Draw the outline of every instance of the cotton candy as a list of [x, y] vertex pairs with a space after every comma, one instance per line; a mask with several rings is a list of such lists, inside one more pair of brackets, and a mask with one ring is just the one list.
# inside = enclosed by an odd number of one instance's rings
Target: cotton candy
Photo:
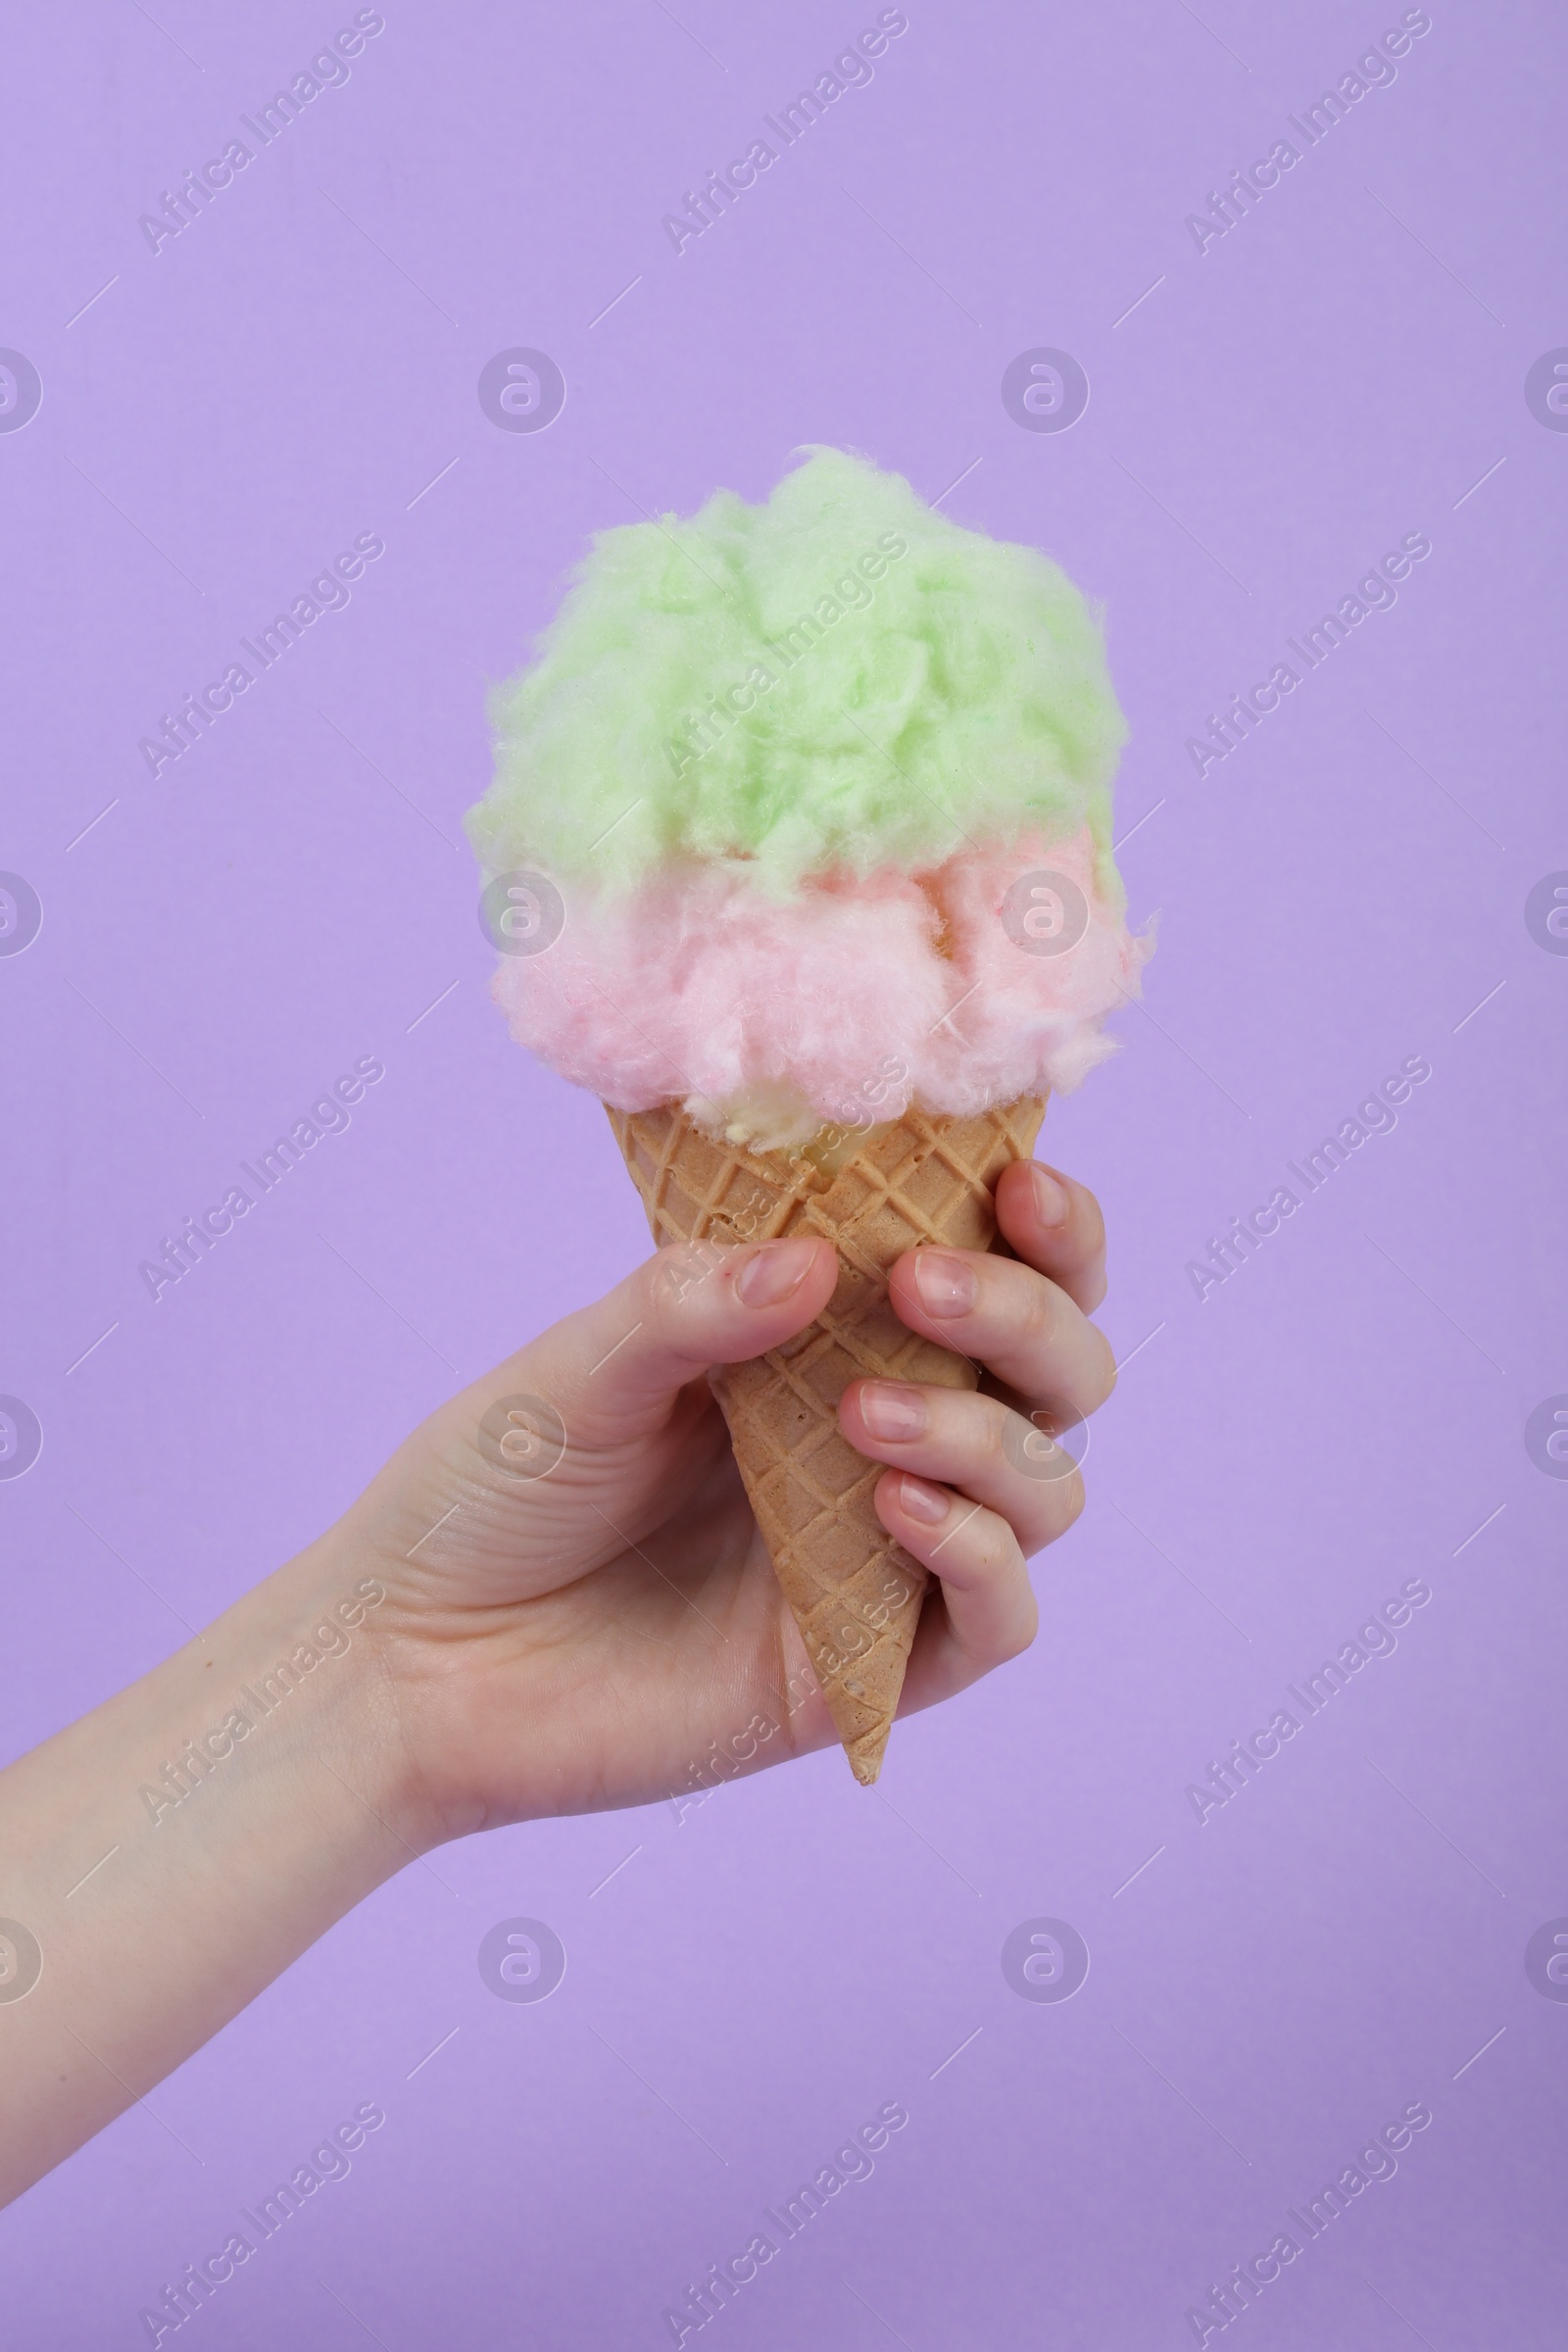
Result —
[[965, 1115], [1029, 1093], [1069, 1088], [1112, 1049], [1100, 1024], [1133, 995], [1152, 943], [1129, 935], [1111, 851], [1110, 778], [1124, 734], [1096, 617], [1066, 576], [1041, 553], [966, 530], [924, 506], [905, 481], [842, 451], [816, 450], [757, 508], [720, 491], [695, 515], [602, 532], [530, 666], [492, 697], [496, 776], [468, 825], [489, 876], [540, 876], [560, 918], [529, 938], [505, 942], [493, 989], [515, 1037], [563, 1074], [625, 1111], [677, 1100], [709, 1130], [765, 1148], [807, 1141], [823, 1124], [865, 1125], [919, 1106]]
[[1063, 836], [1089, 823], [1111, 896], [1108, 780], [1125, 732], [1094, 615], [1065, 575], [1037, 550], [994, 541], [926, 508], [902, 478], [838, 450], [817, 450], [758, 508], [719, 491], [694, 518], [626, 525], [599, 534], [532, 665], [493, 696], [496, 778], [472, 819], [473, 836], [490, 872], [535, 863], [555, 875], [627, 887], [664, 860], [742, 858], [759, 887], [785, 895], [808, 873], [936, 862], [968, 838], [1009, 835], [1030, 821]]
[[[1097, 853], [1086, 827], [1066, 845], [1028, 835], [1008, 847], [967, 853], [913, 876], [888, 866], [862, 881], [844, 875], [809, 881], [786, 904], [758, 891], [732, 865], [658, 871], [629, 895], [566, 886], [564, 929], [545, 953], [502, 958], [493, 989], [515, 1037], [570, 1079], [628, 1111], [677, 1097], [708, 1126], [743, 1125], [746, 1140], [795, 1144], [825, 1122], [857, 1124], [899, 1115], [913, 1100], [928, 1109], [966, 1114], [1030, 1092], [1068, 1090], [1113, 1048], [1098, 1029], [1102, 1017], [1136, 993], [1147, 945], [1131, 939], [1116, 909], [1096, 893]], [[1063, 879], [1080, 893], [1089, 915], [1081, 937], [1059, 954], [1038, 954], [1021, 918], [1004, 915], [1009, 892], [1035, 872]], [[1053, 914], [1065, 897], [1052, 880], [1041, 887]]]

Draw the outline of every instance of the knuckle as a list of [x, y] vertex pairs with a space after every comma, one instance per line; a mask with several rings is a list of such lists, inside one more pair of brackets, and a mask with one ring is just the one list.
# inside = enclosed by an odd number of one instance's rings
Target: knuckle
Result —
[[976, 1467], [992, 1474], [1004, 1474], [1010, 1464], [1009, 1445], [1012, 1439], [1012, 1430], [1018, 1416], [998, 1399], [974, 1397], [968, 1401], [973, 1420], [974, 1442], [978, 1457]]
[[1027, 1526], [1020, 1530], [1026, 1556], [1032, 1556], [1056, 1542], [1074, 1525], [1086, 1504], [1082, 1478], [1075, 1472], [1072, 1476], [1054, 1485], [1029, 1513]]
[[1023, 1278], [1022, 1339], [1034, 1349], [1048, 1350], [1056, 1344], [1061, 1328], [1061, 1315], [1056, 1289], [1047, 1277], [1025, 1271]]
[[1041, 1494], [1037, 1507], [1031, 1515], [1029, 1551], [1033, 1553], [1054, 1544], [1074, 1525], [1084, 1510], [1087, 1497], [1081, 1473], [1075, 1468], [1070, 1476], [1054, 1483]]
[[1039, 1628], [1039, 1609], [1033, 1593], [1025, 1583], [1025, 1601], [1014, 1613], [1005, 1632], [998, 1643], [999, 1662], [1006, 1662], [1026, 1651], [1034, 1643]]
[[1022, 1554], [1016, 1534], [1010, 1522], [997, 1511], [985, 1510], [975, 1522], [974, 1567], [977, 1574], [987, 1582], [1001, 1581], [1015, 1567], [1021, 1566]]

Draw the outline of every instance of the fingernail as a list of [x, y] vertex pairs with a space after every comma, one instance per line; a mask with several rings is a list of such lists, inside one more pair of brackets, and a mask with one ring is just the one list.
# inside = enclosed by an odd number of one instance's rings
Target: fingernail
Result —
[[801, 1285], [814, 1260], [817, 1245], [810, 1239], [793, 1239], [769, 1243], [759, 1248], [739, 1270], [735, 1278], [735, 1288], [743, 1302], [755, 1308], [768, 1307], [782, 1302]]
[[859, 1391], [860, 1411], [868, 1431], [873, 1438], [885, 1442], [906, 1442], [919, 1437], [926, 1429], [928, 1416], [925, 1399], [918, 1389], [907, 1384], [868, 1380]]
[[933, 1526], [939, 1524], [949, 1514], [950, 1498], [946, 1493], [922, 1480], [906, 1474], [901, 1478], [899, 1495], [901, 1506], [911, 1519]]
[[1036, 1163], [1032, 1171], [1035, 1205], [1038, 1222], [1044, 1227], [1053, 1228], [1063, 1224], [1067, 1219], [1070, 1203], [1064, 1188], [1050, 1171]]
[[920, 1249], [914, 1254], [915, 1281], [921, 1303], [930, 1316], [937, 1319], [953, 1318], [967, 1313], [973, 1307], [978, 1290], [976, 1271], [962, 1258], [942, 1250]]

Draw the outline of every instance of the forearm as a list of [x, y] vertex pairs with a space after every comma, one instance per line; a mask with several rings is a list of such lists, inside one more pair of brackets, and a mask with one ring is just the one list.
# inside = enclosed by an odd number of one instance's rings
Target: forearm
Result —
[[331, 1538], [258, 1587], [192, 1642], [140, 1681], [0, 1774], [0, 2202], [13, 2197], [177, 2066], [353, 1905], [414, 1856], [393, 1788], [397, 1735], [376, 1665], [374, 1580]]

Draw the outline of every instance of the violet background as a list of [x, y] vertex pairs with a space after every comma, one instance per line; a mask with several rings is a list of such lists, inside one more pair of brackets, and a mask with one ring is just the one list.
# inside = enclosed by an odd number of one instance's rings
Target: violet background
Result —
[[[1043, 1631], [1027, 1656], [959, 1701], [902, 1726], [876, 1796], [832, 1752], [673, 1809], [531, 1826], [460, 1844], [389, 1883], [178, 2073], [0, 2219], [10, 2340], [31, 2347], [135, 2344], [138, 2310], [366, 2098], [388, 2125], [190, 2325], [210, 2346], [659, 2345], [662, 2312], [889, 2099], [910, 2124], [710, 2328], [733, 2347], [1153, 2347], [1195, 2340], [1183, 2315], [1410, 2101], [1433, 2126], [1236, 2324], [1255, 2352], [1541, 2344], [1561, 2312], [1566, 2007], [1526, 1980], [1526, 1938], [1568, 1908], [1561, 1753], [1563, 1487], [1526, 1453], [1527, 1415], [1566, 1389], [1560, 1063], [1566, 962], [1526, 929], [1526, 894], [1567, 863], [1560, 732], [1564, 438], [1526, 408], [1526, 368], [1568, 338], [1558, 255], [1565, 21], [1548, 7], [1457, 5], [1241, 225], [1199, 257], [1183, 220], [1362, 54], [1397, 7], [932, 7], [722, 220], [676, 258], [660, 220], [878, 15], [848, 0], [531, 10], [389, 1], [380, 37], [193, 225], [154, 256], [136, 221], [353, 17], [324, 3], [231, 11], [168, 0], [18, 19], [9, 38], [1, 334], [42, 372], [41, 411], [0, 445], [8, 756], [0, 858], [41, 896], [42, 933], [0, 967], [8, 1141], [0, 1380], [41, 1418], [42, 1457], [0, 1491], [3, 1742], [18, 1753], [147, 1667], [326, 1523], [427, 1408], [638, 1259], [647, 1235], [600, 1109], [516, 1052], [492, 1007], [461, 814], [486, 783], [485, 685], [517, 666], [591, 529], [771, 485], [804, 441], [866, 451], [964, 523], [1044, 546], [1106, 608], [1114, 672], [1133, 726], [1117, 806], [1133, 916], [1160, 909], [1160, 948], [1117, 1059], [1049, 1113], [1047, 1152], [1099, 1190], [1114, 1241], [1106, 1328], [1128, 1365], [1092, 1437], [1089, 1513], [1036, 1567]], [[362, 1054], [387, 1071], [339, 1135], [155, 1306], [136, 1265]], [[152, 780], [136, 743], [352, 540], [374, 529], [386, 556], [197, 746]], [[1199, 781], [1184, 740], [1414, 530], [1432, 557], [1244, 746]], [[1433, 1077], [1244, 1270], [1199, 1302], [1185, 1265], [1409, 1054]], [[1183, 1790], [1414, 1575], [1432, 1603], [1253, 1783], [1200, 1827]], [[569, 1953], [561, 1990], [536, 2007], [494, 1999], [474, 1964], [485, 1932], [518, 1913], [550, 1922]], [[1073, 353], [1093, 393], [1070, 432], [1021, 431], [998, 394], [1006, 363], [1038, 344]], [[569, 389], [548, 431], [499, 431], [475, 398], [482, 365], [512, 345], [548, 351]], [[1093, 1965], [1066, 2004], [1019, 1999], [999, 1966], [1007, 1932], [1041, 1914], [1072, 1922]]]

